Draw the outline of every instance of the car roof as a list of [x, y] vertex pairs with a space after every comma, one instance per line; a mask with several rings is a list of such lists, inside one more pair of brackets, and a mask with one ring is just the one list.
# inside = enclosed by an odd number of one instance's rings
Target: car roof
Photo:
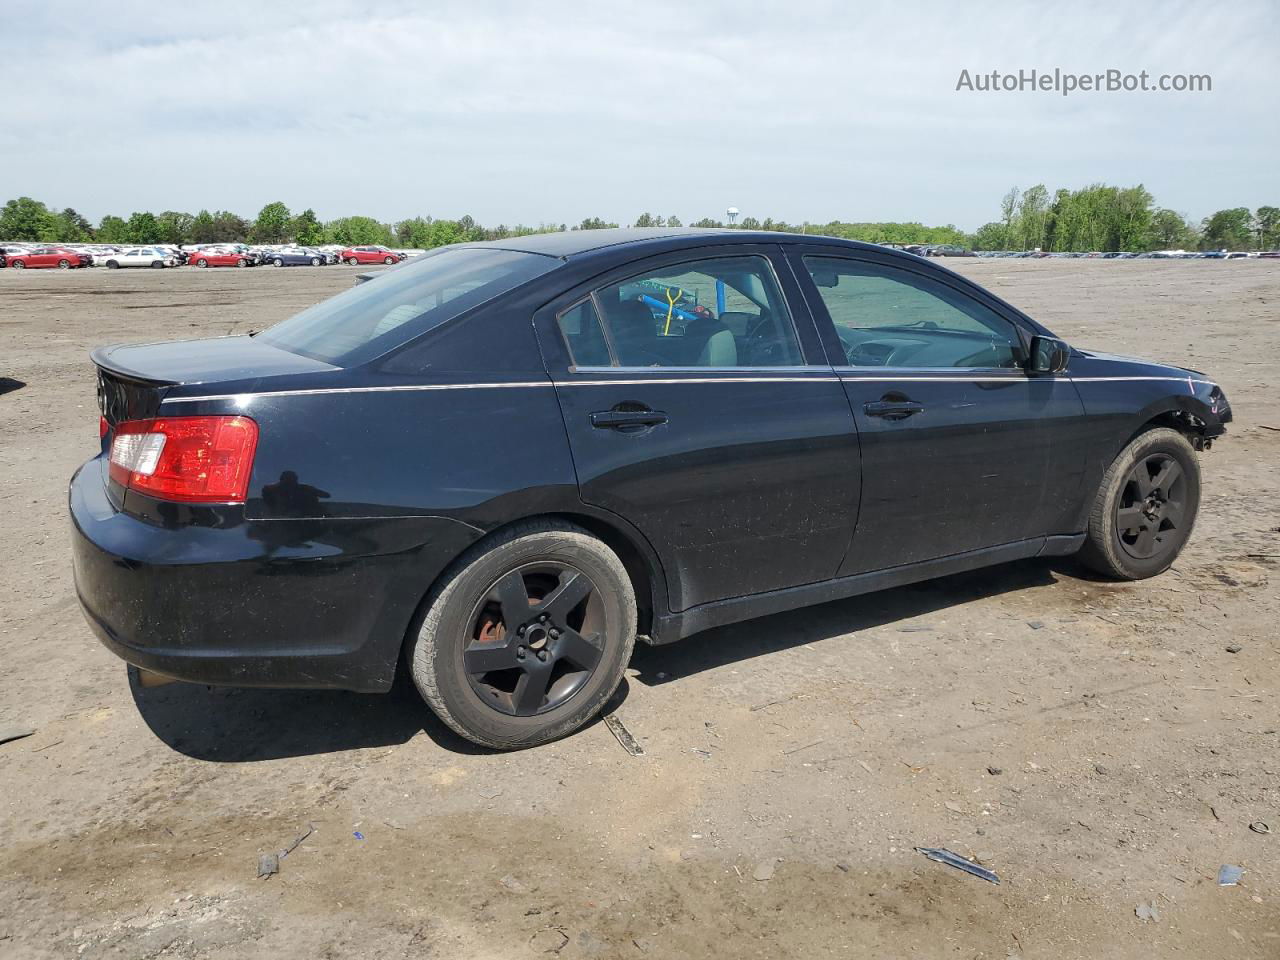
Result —
[[887, 249], [877, 245], [824, 236], [727, 228], [612, 228], [562, 231], [467, 244], [462, 246], [497, 248], [539, 254], [566, 259], [588, 254], [606, 248], [644, 244], [653, 252], [690, 246], [692, 241], [755, 243], [771, 243], [803, 241], [832, 243], [870, 250]]

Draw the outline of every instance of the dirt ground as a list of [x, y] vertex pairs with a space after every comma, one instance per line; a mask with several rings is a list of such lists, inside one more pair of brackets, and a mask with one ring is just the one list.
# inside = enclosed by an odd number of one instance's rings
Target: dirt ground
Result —
[[[36, 734], [0, 746], [0, 956], [16, 958], [211, 958], [831, 957], [1023, 958], [1280, 957], [1280, 571], [1280, 430], [1280, 354], [1280, 264], [1263, 261], [951, 261], [1076, 344], [1189, 365], [1219, 379], [1237, 411], [1229, 436], [1203, 457], [1206, 496], [1193, 542], [1171, 572], [1140, 584], [1101, 583], [1067, 561], [1025, 562], [715, 630], [670, 647], [637, 650], [616, 711], [646, 751], [632, 758], [602, 723], [548, 747], [503, 756], [475, 750], [449, 733], [413, 696], [130, 686], [125, 667], [93, 639], [76, 605], [69, 567], [65, 483], [98, 442], [90, 348], [107, 343], [218, 335], [260, 328], [352, 283], [354, 269], [0, 272], [0, 379], [0, 439], [0, 724], [30, 724]], [[915, 846], [946, 846], [997, 871], [998, 887], [921, 856]], [[287, 847], [310, 824], [315, 828], [268, 880], [255, 876], [259, 854]], [[1245, 867], [1239, 887], [1216, 885], [1220, 864]]]

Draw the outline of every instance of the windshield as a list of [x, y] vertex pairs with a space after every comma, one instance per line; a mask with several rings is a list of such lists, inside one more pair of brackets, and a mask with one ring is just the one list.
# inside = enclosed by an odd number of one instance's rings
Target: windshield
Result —
[[558, 259], [541, 255], [490, 248], [460, 248], [427, 255], [309, 308], [259, 334], [269, 344], [334, 365], [349, 366], [370, 360], [457, 316], [561, 265]]

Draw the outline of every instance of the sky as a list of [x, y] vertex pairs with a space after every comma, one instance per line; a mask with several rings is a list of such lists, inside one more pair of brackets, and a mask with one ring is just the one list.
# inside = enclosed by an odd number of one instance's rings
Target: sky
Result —
[[[737, 207], [744, 215], [798, 222], [912, 220], [971, 229], [998, 217], [1000, 197], [1011, 187], [1144, 183], [1158, 203], [1199, 219], [1222, 207], [1280, 205], [1280, 2], [1185, 3], [823, 2], [537, 2], [266, 3], [136, 4], [123, 0], [105, 5], [30, 5], [0, 28], [7, 94], [0, 101], [0, 201], [23, 194], [97, 218], [140, 211], [228, 209], [250, 217], [271, 200], [314, 209], [323, 220], [359, 213], [390, 222], [415, 216], [472, 217], [484, 224], [572, 223], [593, 215], [627, 224], [644, 211], [689, 221]], [[984, 92], [956, 89], [962, 72], [1054, 70], [1210, 74], [1212, 92]]]

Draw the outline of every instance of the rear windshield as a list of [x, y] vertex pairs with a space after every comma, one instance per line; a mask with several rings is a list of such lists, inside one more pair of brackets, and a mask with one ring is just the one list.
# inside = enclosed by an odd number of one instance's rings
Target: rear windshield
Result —
[[497, 249], [463, 248], [427, 255], [311, 307], [259, 334], [260, 338], [271, 345], [338, 366], [349, 366], [367, 361], [468, 310], [556, 268], [561, 261], [542, 255]]

